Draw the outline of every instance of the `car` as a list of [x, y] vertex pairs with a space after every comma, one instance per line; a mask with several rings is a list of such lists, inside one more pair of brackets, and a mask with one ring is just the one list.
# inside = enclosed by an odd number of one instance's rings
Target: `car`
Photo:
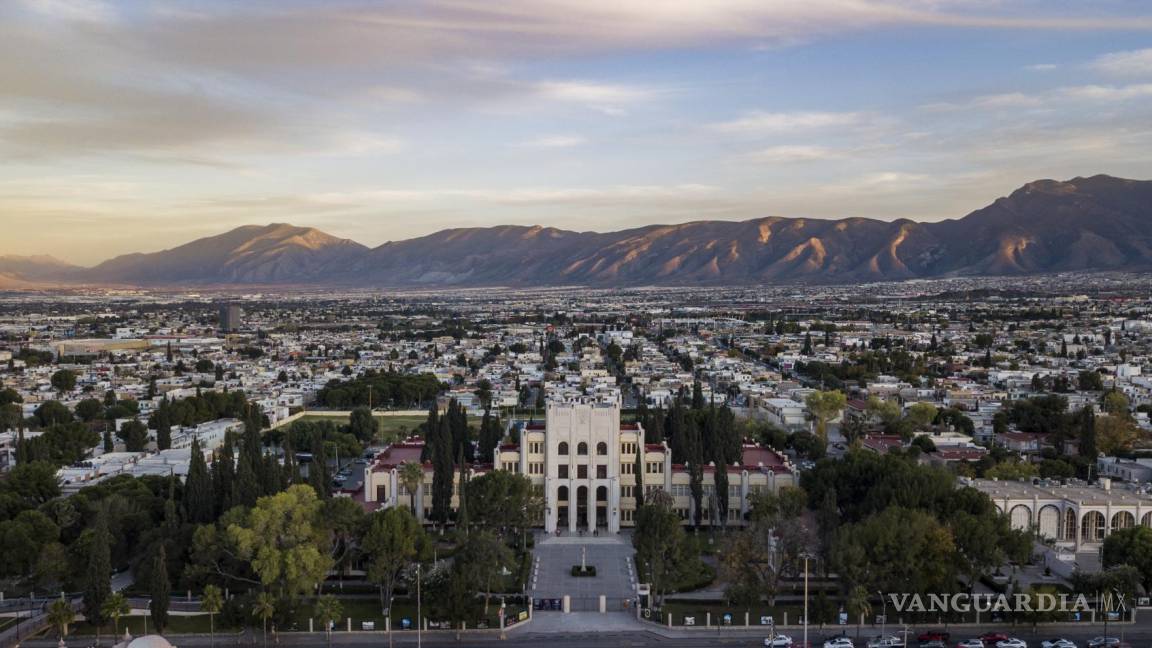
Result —
[[847, 637], [839, 636], [826, 640], [823, 644], [823, 648], [854, 648], [853, 642]]
[[764, 638], [764, 646], [768, 648], [791, 648], [793, 641], [791, 637], [781, 634], [779, 634], [772, 637]]
[[903, 641], [899, 637], [892, 635], [886, 636], [877, 636], [868, 640], [866, 644], [867, 648], [903, 648]]
[[1041, 642], [1041, 648], [1076, 648], [1076, 644], [1069, 640], [1062, 638], [1055, 638], [1053, 639], [1045, 640]]
[[919, 643], [919, 648], [947, 648], [947, 644], [942, 641], [928, 641]]
[[996, 643], [1009, 639], [1009, 636], [1003, 633], [997, 632], [989, 632], [980, 636], [979, 639], [983, 642], [985, 646], [995, 646]]
[[934, 641], [941, 642], [948, 642], [950, 638], [950, 633], [938, 630], [926, 630], [918, 635], [917, 639], [921, 644]]
[[1099, 636], [1089, 640], [1086, 644], [1087, 648], [1105, 648], [1113, 646], [1119, 646], [1120, 642], [1119, 638], [1112, 637]]
[[1027, 648], [1027, 644], [1024, 640], [1017, 638], [1010, 638], [1003, 640], [996, 643], [996, 648]]
[[984, 648], [984, 644], [982, 640], [978, 638], [973, 638], [969, 639], [963, 640], [957, 643], [956, 648]]

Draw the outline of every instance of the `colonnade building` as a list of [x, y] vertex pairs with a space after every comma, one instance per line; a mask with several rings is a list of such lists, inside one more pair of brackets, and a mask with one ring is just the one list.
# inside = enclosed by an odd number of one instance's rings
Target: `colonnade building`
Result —
[[[598, 529], [612, 533], [634, 524], [637, 487], [650, 494], [659, 488], [672, 496], [673, 507], [686, 524], [694, 515], [688, 469], [673, 462], [666, 443], [645, 444], [644, 431], [638, 423], [621, 423], [620, 399], [579, 397], [549, 400], [544, 422], [515, 422], [520, 434], [518, 443], [501, 445], [490, 460], [470, 467], [472, 478], [495, 469], [525, 475], [545, 501], [540, 525], [548, 532]], [[784, 455], [756, 445], [744, 445], [741, 460], [728, 467], [728, 519], [720, 521], [714, 483], [717, 466], [705, 466], [701, 517], [704, 524], [743, 525], [755, 494], [797, 484], [794, 468]], [[417, 440], [394, 444], [380, 453], [365, 471], [363, 498], [368, 509], [410, 504], [410, 497], [398, 476], [401, 464], [420, 461], [424, 442]], [[431, 513], [432, 464], [424, 463], [424, 482], [419, 488], [414, 501], [417, 518], [427, 521]], [[454, 509], [458, 504], [458, 484], [451, 503]], [[642, 455], [637, 472], [638, 449]]]
[[1032, 531], [1040, 538], [1054, 541], [1057, 546], [1079, 550], [1086, 545], [1092, 548], [1097, 547], [1114, 531], [1140, 525], [1152, 528], [1152, 494], [1123, 487], [1114, 487], [1109, 479], [1102, 478], [1096, 486], [1079, 483], [1065, 484], [1049, 481], [1026, 482], [973, 479], [966, 483], [987, 494], [999, 510], [1007, 515], [1013, 528]]

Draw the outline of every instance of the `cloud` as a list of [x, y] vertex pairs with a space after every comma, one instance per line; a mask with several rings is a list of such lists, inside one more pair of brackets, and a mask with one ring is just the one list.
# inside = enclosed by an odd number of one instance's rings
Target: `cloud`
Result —
[[681, 184], [677, 185], [621, 185], [602, 187], [568, 188], [544, 187], [493, 189], [445, 189], [429, 190], [407, 189], [374, 189], [338, 192], [328, 192], [309, 195], [304, 199], [321, 204], [341, 204], [349, 206], [368, 206], [385, 203], [457, 200], [476, 201], [507, 205], [577, 205], [590, 207], [659, 205], [686, 199], [711, 197], [722, 191], [720, 187], [702, 184]]
[[941, 112], [984, 109], [988, 110], [1036, 108], [1044, 105], [1046, 101], [1044, 97], [1017, 92], [978, 96], [968, 100], [959, 102], [945, 102], [928, 104], [921, 106], [922, 110]]
[[1034, 64], [1025, 66], [1026, 70], [1038, 72], [1049, 72], [1060, 68], [1060, 65], [1051, 63], [1042, 63], [1040, 64]]
[[549, 136], [544, 136], [520, 142], [515, 146], [526, 148], [568, 148], [580, 146], [588, 141], [584, 137], [571, 135], [553, 135]]
[[1139, 50], [1109, 53], [1096, 58], [1089, 66], [1107, 75], [1119, 77], [1152, 77], [1152, 48]]
[[815, 130], [856, 126], [864, 122], [864, 115], [856, 112], [768, 112], [754, 111], [734, 120], [711, 124], [710, 129], [723, 133], [744, 135], [786, 132], [797, 130]]
[[1113, 102], [1120, 102], [1147, 97], [1152, 97], [1152, 83], [1145, 83], [1119, 86], [1091, 85], [1076, 86], [1063, 88], [1058, 91], [1063, 96], [1074, 99], [1108, 103]]
[[653, 89], [637, 86], [586, 81], [545, 81], [534, 84], [533, 88], [540, 97], [550, 100], [580, 104], [608, 114], [621, 114], [625, 111], [624, 106], [652, 98], [657, 93]]
[[108, 23], [114, 19], [114, 11], [108, 4], [100, 0], [21, 0], [21, 4], [31, 12], [46, 18], [68, 21], [95, 23]]
[[821, 146], [803, 145], [780, 145], [766, 148], [746, 154], [740, 158], [753, 163], [777, 163], [822, 161], [844, 158], [844, 152], [839, 150]]

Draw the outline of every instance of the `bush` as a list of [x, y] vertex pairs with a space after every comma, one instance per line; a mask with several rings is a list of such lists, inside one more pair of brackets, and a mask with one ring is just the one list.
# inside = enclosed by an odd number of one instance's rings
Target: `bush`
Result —
[[571, 575], [574, 577], [596, 577], [596, 567], [592, 565], [588, 565], [585, 569], [582, 570], [581, 565], [574, 565], [571, 569]]

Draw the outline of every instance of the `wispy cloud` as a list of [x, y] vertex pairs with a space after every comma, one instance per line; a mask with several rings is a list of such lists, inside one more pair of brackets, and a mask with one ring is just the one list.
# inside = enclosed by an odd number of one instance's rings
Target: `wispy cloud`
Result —
[[711, 124], [710, 128], [718, 132], [743, 135], [787, 132], [798, 130], [812, 130], [849, 127], [861, 124], [865, 117], [862, 113], [854, 112], [771, 112], [753, 111], [733, 120]]
[[1097, 58], [1091, 63], [1091, 67], [1105, 74], [1118, 77], [1152, 77], [1152, 48], [1138, 50], [1110, 53]]
[[573, 135], [551, 135], [531, 139], [520, 142], [514, 146], [525, 148], [543, 148], [547, 149], [562, 148], [570, 148], [582, 145], [587, 141], [584, 137]]
[[741, 156], [741, 160], [753, 163], [775, 163], [810, 162], [841, 159], [846, 155], [840, 150], [822, 146], [804, 145], [780, 145], [754, 151]]

